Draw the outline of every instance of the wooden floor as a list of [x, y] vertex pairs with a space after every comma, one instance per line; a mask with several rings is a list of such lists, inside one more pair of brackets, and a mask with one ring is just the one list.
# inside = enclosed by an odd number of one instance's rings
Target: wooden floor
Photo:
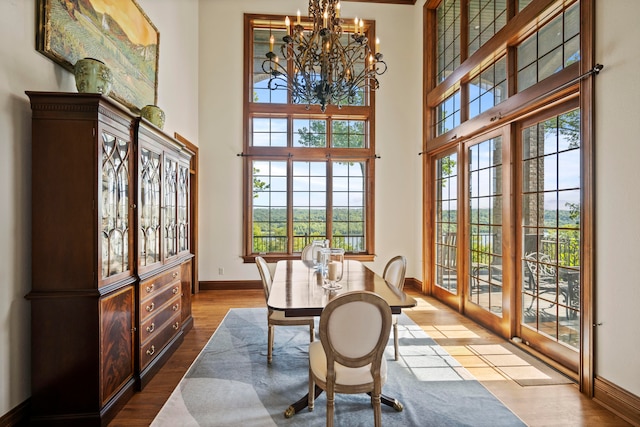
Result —
[[[504, 341], [430, 297], [408, 290], [411, 295], [418, 300], [418, 306], [405, 312], [432, 337], [455, 357], [489, 390], [527, 424], [533, 426], [631, 426], [623, 420], [586, 397], [579, 392], [577, 386], [572, 384], [523, 387], [500, 374], [490, 366], [482, 363], [476, 358], [465, 357], [464, 347], [470, 345], [499, 343]], [[149, 425], [193, 361], [222, 320], [229, 308], [265, 306], [263, 290], [240, 290], [236, 291], [203, 291], [193, 297], [194, 328], [187, 334], [183, 343], [142, 392], [135, 394], [109, 425], [111, 427], [140, 427]]]

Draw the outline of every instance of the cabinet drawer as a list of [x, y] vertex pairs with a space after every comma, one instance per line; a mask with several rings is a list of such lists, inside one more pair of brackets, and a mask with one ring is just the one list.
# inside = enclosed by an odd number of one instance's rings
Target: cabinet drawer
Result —
[[168, 286], [176, 280], [180, 281], [180, 267], [178, 267], [148, 279], [140, 283], [140, 300], [143, 301], [154, 296], [162, 291], [164, 287]]
[[177, 312], [181, 312], [181, 297], [176, 295], [168, 304], [153, 315], [146, 318], [144, 322], [141, 323], [140, 328], [140, 342], [144, 344], [149, 339], [157, 335], [164, 326]]
[[[140, 307], [140, 322], [141, 324], [147, 320], [151, 316], [161, 311], [163, 306], [170, 300], [177, 296], [178, 298], [181, 293], [181, 282], [179, 281], [172, 282], [170, 285], [159, 291], [155, 291], [155, 295], [141, 302]], [[180, 305], [178, 300], [178, 306]]]
[[145, 343], [140, 348], [140, 363], [141, 369], [145, 368], [162, 350], [180, 330], [181, 326], [180, 319], [181, 314], [178, 310], [173, 317]]

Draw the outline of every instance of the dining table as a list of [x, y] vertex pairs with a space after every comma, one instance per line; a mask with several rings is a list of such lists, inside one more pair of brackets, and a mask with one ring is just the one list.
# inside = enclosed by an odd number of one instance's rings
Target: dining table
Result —
[[[402, 310], [416, 306], [416, 300], [396, 287], [388, 283], [385, 279], [368, 268], [361, 262], [356, 260], [344, 259], [342, 277], [337, 283], [339, 289], [326, 289], [328, 284], [321, 267], [313, 261], [303, 260], [282, 260], [277, 262], [267, 303], [270, 309], [284, 312], [285, 317], [297, 317], [320, 316], [327, 303], [336, 297], [344, 293], [354, 291], [368, 291], [373, 292], [382, 297], [389, 305], [393, 314], [400, 314]], [[308, 394], [288, 407], [285, 411], [285, 417], [290, 418], [308, 405]], [[398, 412], [404, 408], [399, 401], [383, 394], [381, 398], [383, 404], [394, 407]], [[322, 393], [322, 389], [316, 386], [315, 391], [316, 398]]]

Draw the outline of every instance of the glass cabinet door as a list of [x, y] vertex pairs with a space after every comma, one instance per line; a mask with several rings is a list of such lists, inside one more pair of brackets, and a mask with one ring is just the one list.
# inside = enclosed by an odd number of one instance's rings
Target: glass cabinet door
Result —
[[161, 243], [160, 210], [161, 168], [161, 154], [153, 151], [145, 147], [141, 147], [140, 151], [139, 204], [139, 266], [144, 267], [153, 264], [161, 260], [161, 252], [160, 247]]
[[182, 252], [189, 251], [189, 173], [190, 175], [189, 165], [179, 164], [178, 167], [177, 198], [177, 202], [178, 252]]
[[129, 202], [130, 181], [129, 166], [130, 142], [103, 130], [101, 134], [101, 152], [102, 156], [101, 173], [101, 278], [106, 279], [129, 270], [129, 235], [130, 231]]
[[164, 166], [164, 222], [164, 258], [166, 259], [177, 255], [177, 208], [178, 164], [177, 160], [171, 158], [165, 155]]

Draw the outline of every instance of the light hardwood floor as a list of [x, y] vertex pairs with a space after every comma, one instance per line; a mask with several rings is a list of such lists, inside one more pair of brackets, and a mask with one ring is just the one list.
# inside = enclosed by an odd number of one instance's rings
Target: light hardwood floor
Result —
[[[466, 346], [499, 343], [503, 340], [432, 298], [411, 290], [404, 289], [418, 300], [418, 306], [405, 312], [442, 346], [458, 359], [480, 382], [527, 424], [533, 426], [631, 426], [623, 420], [580, 393], [575, 384], [535, 386], [523, 387], [502, 375], [493, 368], [476, 358], [468, 357], [463, 350]], [[229, 308], [265, 306], [263, 290], [240, 290], [236, 291], [203, 291], [193, 297], [194, 328], [185, 336], [184, 342], [154, 377], [143, 391], [135, 394], [109, 425], [109, 427], [127, 427], [148, 426], [224, 317]]]

